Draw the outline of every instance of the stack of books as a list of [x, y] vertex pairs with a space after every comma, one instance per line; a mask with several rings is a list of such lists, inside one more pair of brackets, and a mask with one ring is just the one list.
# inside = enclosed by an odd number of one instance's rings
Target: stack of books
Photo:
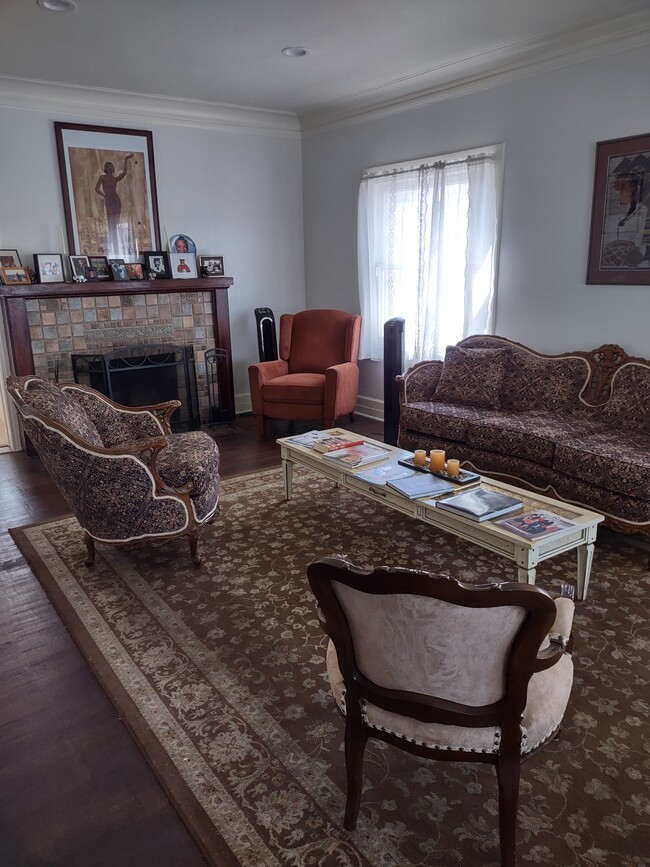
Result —
[[489, 520], [521, 510], [523, 506], [522, 501], [512, 496], [482, 488], [476, 488], [445, 499], [436, 503], [437, 508], [449, 511], [478, 522]]
[[374, 461], [387, 459], [391, 453], [386, 449], [366, 443], [358, 445], [354, 445], [322, 454], [323, 460], [349, 467], [358, 467]]
[[350, 439], [340, 436], [331, 435], [322, 437], [315, 442], [313, 446], [314, 450], [320, 453], [327, 453], [342, 449], [360, 445], [364, 443], [363, 439]]
[[415, 473], [413, 476], [401, 479], [387, 481], [387, 486], [393, 489], [404, 496], [410, 499], [414, 499], [424, 497], [434, 497], [447, 493], [456, 489], [454, 485], [437, 477], [430, 474]]

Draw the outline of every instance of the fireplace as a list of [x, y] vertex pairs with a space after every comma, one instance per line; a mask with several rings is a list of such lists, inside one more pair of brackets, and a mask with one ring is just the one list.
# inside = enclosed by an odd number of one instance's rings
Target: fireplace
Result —
[[172, 431], [197, 430], [201, 425], [197, 388], [197, 381], [193, 347], [168, 344], [149, 344], [124, 347], [102, 354], [72, 354], [71, 359], [74, 380], [97, 390], [116, 402], [126, 406], [145, 406], [176, 399], [181, 401], [181, 406], [173, 415], [171, 421]]
[[[99, 283], [69, 284], [0, 285], [0, 302], [3, 308], [13, 371], [19, 376], [31, 374], [64, 382], [74, 379], [71, 363], [72, 353], [94, 356], [111, 353], [118, 348], [146, 345], [149, 352], [154, 344], [172, 344], [177, 347], [193, 346], [199, 401], [198, 415], [208, 423], [231, 422], [235, 416], [235, 405], [228, 300], [228, 288], [234, 284], [230, 276], [183, 280], [163, 279], [152, 281], [108, 281]], [[206, 371], [206, 353], [213, 349], [219, 349], [218, 364], [211, 363]], [[27, 453], [34, 454], [30, 443], [26, 441]], [[197, 410], [191, 409], [190, 419], [196, 418]], [[217, 378], [211, 381], [208, 394], [208, 376]], [[182, 386], [179, 399], [184, 400]]]

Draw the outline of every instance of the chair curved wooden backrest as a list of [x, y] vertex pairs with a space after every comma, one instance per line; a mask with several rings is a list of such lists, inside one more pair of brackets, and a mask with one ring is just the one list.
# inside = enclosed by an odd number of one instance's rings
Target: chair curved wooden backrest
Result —
[[84, 537], [88, 551], [87, 565], [94, 563], [95, 541], [114, 543], [187, 536], [193, 561], [199, 566], [198, 539], [205, 524], [213, 520], [219, 509], [219, 451], [213, 439], [201, 431], [172, 434], [169, 417], [180, 404], [176, 401], [145, 407], [122, 407], [94, 389], [73, 383], [58, 385], [33, 376], [7, 378], [7, 388], [21, 419], [26, 433], [84, 531]]
[[357, 401], [359, 376], [358, 359], [361, 322], [361, 316], [338, 310], [316, 309], [293, 314], [285, 314], [280, 317], [279, 359], [249, 366], [249, 379], [252, 408], [257, 419], [260, 435], [264, 435], [266, 417], [296, 420], [323, 420], [326, 428], [331, 428], [339, 416], [353, 413]]
[[467, 585], [446, 576], [401, 569], [361, 570], [341, 558], [325, 558], [308, 566], [308, 580], [318, 602], [320, 620], [329, 638], [327, 668], [333, 695], [346, 721], [345, 748], [348, 790], [344, 824], [349, 831], [355, 828], [361, 802], [363, 754], [368, 737], [377, 738], [414, 753], [436, 759], [489, 762], [496, 766], [499, 790], [501, 855], [503, 866], [515, 864], [515, 832], [521, 763], [544, 746], [558, 730], [569, 696], [574, 674], [568, 649], [574, 602], [566, 597], [555, 601], [539, 587], [514, 583]]

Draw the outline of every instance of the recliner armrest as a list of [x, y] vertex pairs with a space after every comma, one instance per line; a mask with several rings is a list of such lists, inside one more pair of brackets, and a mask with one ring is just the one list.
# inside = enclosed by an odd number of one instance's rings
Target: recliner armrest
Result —
[[325, 371], [324, 417], [327, 422], [334, 419], [353, 408], [357, 398], [359, 377], [359, 369], [357, 364], [353, 362], [345, 362], [329, 367]]

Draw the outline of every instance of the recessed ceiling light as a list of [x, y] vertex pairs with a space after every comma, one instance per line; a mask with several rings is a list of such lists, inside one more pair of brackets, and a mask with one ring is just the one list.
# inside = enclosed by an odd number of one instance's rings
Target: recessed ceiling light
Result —
[[70, 12], [76, 10], [76, 3], [71, 0], [37, 0], [37, 3], [40, 7], [49, 11], [58, 12]]
[[281, 49], [281, 54], [288, 57], [304, 57], [310, 53], [308, 49], [303, 47], [297, 46], [292, 46]]

